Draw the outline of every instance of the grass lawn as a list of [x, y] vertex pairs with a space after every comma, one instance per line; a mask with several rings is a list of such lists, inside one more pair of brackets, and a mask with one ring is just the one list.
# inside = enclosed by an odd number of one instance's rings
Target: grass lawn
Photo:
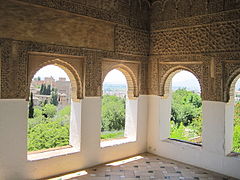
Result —
[[101, 139], [115, 139], [124, 137], [124, 130], [120, 130], [122, 131], [109, 131], [101, 132]]

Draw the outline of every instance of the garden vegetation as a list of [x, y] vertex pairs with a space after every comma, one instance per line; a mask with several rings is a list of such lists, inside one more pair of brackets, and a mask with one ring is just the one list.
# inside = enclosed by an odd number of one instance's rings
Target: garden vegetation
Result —
[[[33, 151], [69, 145], [69, 133], [70, 111], [70, 105], [67, 106], [60, 110], [58, 110], [56, 103], [52, 101], [46, 104], [42, 103], [42, 106], [33, 106], [33, 113], [30, 107], [28, 112], [33, 114], [28, 120], [28, 151]], [[202, 123], [202, 104], [200, 95], [185, 89], [180, 89], [173, 92], [171, 124], [171, 131], [170, 138], [178, 139], [192, 142], [201, 143]], [[104, 95], [102, 98], [102, 108], [101, 139], [105, 139], [120, 138], [124, 136], [125, 120], [125, 109], [126, 103], [125, 98], [115, 97], [117, 96]], [[233, 151], [240, 152], [240, 101], [235, 106]], [[29, 107], [33, 101], [30, 100]]]

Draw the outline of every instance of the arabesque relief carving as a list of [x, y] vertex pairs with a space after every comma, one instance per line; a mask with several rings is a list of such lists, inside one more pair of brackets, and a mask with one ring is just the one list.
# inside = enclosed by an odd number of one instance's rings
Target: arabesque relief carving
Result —
[[140, 72], [140, 62], [133, 62], [123, 61], [119, 61], [108, 59], [104, 59], [102, 62], [102, 84], [104, 80], [104, 79], [109, 72], [114, 69], [121, 71], [125, 76], [127, 81], [128, 87], [128, 97], [129, 99], [133, 99], [139, 96], [139, 86], [140, 78], [141, 78], [139, 74]]
[[240, 45], [239, 41], [240, 33], [240, 21], [232, 21], [230, 22], [225, 22], [203, 25], [196, 27], [191, 27], [171, 29], [163, 30], [159, 31], [155, 31], [151, 33], [151, 43], [150, 47], [151, 51], [151, 54], [165, 55], [169, 55], [171, 54], [175, 55], [188, 54], [213, 53], [222, 52], [236, 51], [240, 51]]
[[[91, 97], [97, 96], [101, 96], [102, 80], [101, 78], [102, 74], [102, 58], [109, 58], [121, 63], [122, 60], [126, 61], [135, 62], [139, 65], [138, 73], [135, 73], [137, 78], [136, 80], [139, 85], [140, 69], [141, 65], [147, 60], [145, 56], [137, 56], [133, 55], [121, 54], [109, 51], [93, 50], [81, 48], [67, 47], [55, 45], [51, 45], [34, 42], [26, 41], [17, 41], [9, 39], [0, 39], [1, 67], [1, 98], [4, 99], [20, 98], [25, 99], [28, 97], [29, 90], [28, 89], [30, 68], [28, 66], [29, 57], [29, 53], [42, 54], [46, 54], [54, 59], [49, 59], [47, 60], [60, 59], [64, 59], [66, 62], [71, 64], [72, 63], [67, 61], [72, 58], [75, 59], [79, 59], [83, 64], [76, 66], [76, 64], [71, 65], [79, 70], [78, 74], [81, 80], [82, 87], [83, 89], [78, 91], [77, 99], [81, 98], [85, 96]], [[40, 66], [35, 69], [40, 68], [41, 64], [42, 63], [38, 62]], [[146, 78], [146, 71], [144, 76], [143, 74], [142, 77]], [[146, 83], [141, 83], [142, 88]], [[137, 92], [139, 94], [139, 86]], [[143, 82], [147, 81], [144, 78]], [[142, 72], [146, 70], [143, 68]], [[17, 62], [18, 66], [15, 66]], [[146, 91], [142, 93], [146, 94]], [[84, 69], [81, 67], [84, 66]]]
[[[56, 54], [39, 53], [33, 52], [29, 52], [28, 61], [28, 92], [30, 91], [30, 85], [33, 77], [35, 73], [43, 67], [47, 65], [55, 65], [63, 69], [67, 74], [71, 82], [71, 87], [72, 91], [71, 96], [74, 101], [76, 101], [83, 98], [83, 93], [84, 81], [83, 83], [84, 75], [84, 57], [69, 56]], [[26, 99], [28, 99], [29, 95], [29, 93], [28, 93]]]
[[124, 53], [142, 55], [148, 55], [149, 51], [149, 33], [146, 31], [136, 30], [131, 28], [127, 28], [122, 26], [117, 26], [115, 32], [115, 43], [116, 51], [120, 53]]
[[[78, 82], [75, 86], [77, 90], [76, 99], [101, 96], [103, 77], [112, 68], [119, 68], [131, 79], [129, 97], [137, 97], [142, 94], [164, 96], [168, 94], [168, 78], [180, 69], [189, 70], [197, 77], [201, 86], [203, 100], [228, 102], [230, 96], [231, 82], [239, 74], [240, 50], [240, 10], [238, 4], [214, 5], [215, 1], [204, 4], [205, 0], [201, 0], [203, 6], [195, 7], [196, 0], [182, 0], [173, 5], [169, 1], [161, 0], [149, 2], [143, 1], [133, 1], [129, 4], [129, 0], [115, 1], [108, 0], [104, 1], [98, 0], [81, 1], [73, 0], [65, 1], [13, 0], [3, 3], [8, 7], [13, 7], [5, 17], [16, 17], [10, 13], [18, 5], [25, 8], [18, 10], [22, 12], [29, 7], [33, 9], [38, 8], [39, 13], [43, 8], [48, 13], [62, 13], [65, 21], [71, 24], [73, 20], [67, 18], [72, 17], [86, 20], [87, 27], [94, 29], [95, 25], [102, 29], [96, 31], [105, 35], [96, 42], [93, 31], [84, 38], [78, 40], [70, 33], [66, 39], [62, 38], [54, 38], [58, 36], [51, 36], [51, 31], [36, 38], [30, 33], [35, 31], [29, 31], [25, 29], [30, 22], [41, 19], [41, 14], [29, 20], [25, 15], [17, 21], [25, 23], [23, 37], [17, 35], [13, 37], [2, 30], [0, 36], [0, 48], [1, 88], [0, 99], [27, 99], [31, 72], [47, 63], [55, 63], [70, 70], [71, 66], [76, 69], [78, 75], [73, 75]], [[35, 54], [45, 54], [55, 58], [44, 62], [39, 62], [38, 66], [29, 65], [31, 56]], [[184, 3], [190, 3], [191, 14], [188, 6], [184, 7]], [[78, 59], [78, 62], [69, 62], [71, 58]], [[94, 25], [88, 26], [90, 22], [89, 16]], [[80, 29], [74, 30], [76, 36]], [[36, 29], [41, 29], [36, 22]], [[54, 39], [49, 41], [48, 35]], [[74, 24], [79, 26], [78, 21]], [[104, 28], [109, 29], [106, 33]], [[20, 27], [19, 32], [22, 32]]]
[[237, 76], [238, 78], [240, 74], [240, 59], [238, 60], [227, 60], [223, 61], [224, 75], [225, 75], [223, 79], [224, 89], [224, 101], [227, 102], [233, 98], [233, 96], [235, 89], [235, 84], [237, 80]]

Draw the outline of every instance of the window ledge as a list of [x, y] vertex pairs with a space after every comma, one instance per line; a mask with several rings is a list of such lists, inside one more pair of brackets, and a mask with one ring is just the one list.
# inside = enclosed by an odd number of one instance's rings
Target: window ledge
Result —
[[119, 139], [112, 139], [100, 141], [102, 142], [100, 144], [101, 148], [110, 147], [117, 146], [123, 144], [134, 142], [137, 140], [134, 138], [123, 138]]
[[80, 149], [75, 147], [69, 146], [64, 146], [66, 147], [54, 148], [53, 148], [46, 150], [39, 151], [29, 152], [27, 156], [28, 161], [33, 161], [47, 159], [59, 156], [61, 156], [75, 153], [80, 152]]
[[228, 154], [227, 153], [227, 157], [240, 159], [240, 153], [236, 152], [232, 152]]
[[197, 149], [202, 149], [202, 145], [200, 144], [190, 142], [176, 139], [174, 139], [168, 138], [161, 141], [173, 144], [180, 146], [184, 147], [182, 148], [187, 147]]

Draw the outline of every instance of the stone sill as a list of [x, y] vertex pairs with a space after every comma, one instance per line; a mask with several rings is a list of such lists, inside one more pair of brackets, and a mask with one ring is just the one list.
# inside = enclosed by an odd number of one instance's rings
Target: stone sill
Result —
[[228, 154], [227, 153], [227, 157], [234, 158], [236, 158], [240, 160], [240, 153], [236, 152], [232, 152]]
[[129, 143], [136, 142], [136, 139], [135, 138], [131, 138], [123, 137], [125, 138], [113, 139], [105, 140], [101, 140], [100, 146], [101, 148], [110, 147], [117, 146], [123, 144]]
[[174, 144], [178, 146], [182, 146], [183, 148], [186, 147], [190, 148], [199, 149], [199, 150], [202, 149], [202, 144], [199, 144], [186, 141], [175, 139], [168, 138], [161, 141], [164, 142]]
[[80, 148], [73, 147], [70, 145], [66, 146], [54, 148], [50, 148], [50, 149], [36, 151], [30, 152], [28, 152], [27, 159], [28, 161], [32, 161], [41, 160], [52, 158], [54, 157], [66, 155], [75, 153], [80, 152]]

